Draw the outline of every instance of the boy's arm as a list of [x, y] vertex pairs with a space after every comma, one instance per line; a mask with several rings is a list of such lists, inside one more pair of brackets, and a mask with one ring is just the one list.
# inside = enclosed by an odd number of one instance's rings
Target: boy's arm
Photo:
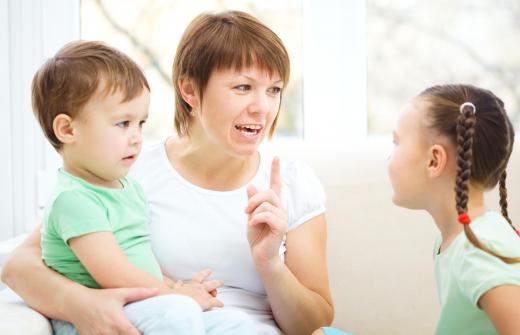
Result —
[[486, 312], [499, 334], [504, 335], [511, 335], [520, 334], [520, 286], [514, 285], [504, 285], [493, 288], [488, 291], [480, 298], [479, 303], [480, 307]]
[[175, 287], [175, 281], [174, 281], [170, 278], [163, 274], [163, 281], [168, 287], [173, 288]]
[[157, 288], [161, 294], [174, 293], [163, 281], [157, 279], [147, 272], [133, 265], [124, 253], [114, 236], [111, 232], [96, 232], [69, 239], [68, 243], [72, 250], [90, 274], [102, 288], [142, 287]]
[[174, 293], [187, 295], [195, 299], [204, 310], [207, 310], [214, 307], [222, 307], [223, 303], [215, 299], [216, 293], [216, 288], [223, 286], [223, 282], [218, 280], [204, 281], [211, 272], [205, 271], [200, 272], [192, 282], [186, 285], [182, 284], [176, 285], [175, 282], [171, 288], [162, 281], [157, 279], [145, 271], [138, 268], [132, 264], [122, 250], [111, 232], [96, 232], [69, 239], [68, 242], [70, 247], [90, 274], [102, 288], [140, 287], [157, 288], [160, 294], [169, 294]]

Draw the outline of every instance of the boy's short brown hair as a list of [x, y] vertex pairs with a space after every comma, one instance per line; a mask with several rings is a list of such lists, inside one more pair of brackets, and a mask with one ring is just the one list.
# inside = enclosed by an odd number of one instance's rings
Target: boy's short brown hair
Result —
[[60, 152], [62, 144], [56, 136], [53, 130], [53, 123], [56, 116], [60, 114], [66, 114], [73, 118], [77, 116], [81, 109], [96, 92], [101, 82], [104, 86], [102, 94], [106, 95], [120, 90], [124, 97], [121, 102], [129, 101], [140, 94], [144, 88], [150, 90], [149, 85], [142, 71], [135, 62], [123, 53], [101, 42], [93, 41], [76, 41], [67, 44], [58, 51], [55, 56], [46, 61], [35, 74], [32, 83], [32, 109], [42, 128], [45, 135], [55, 149]]
[[[214, 70], [231, 69], [239, 71], [243, 68], [255, 65], [266, 71], [271, 75], [279, 75], [285, 87], [289, 79], [290, 67], [289, 56], [280, 38], [270, 29], [254, 17], [246, 13], [238, 11], [228, 11], [216, 14], [205, 13], [198, 16], [190, 23], [179, 42], [173, 66], [173, 84], [175, 91], [175, 126], [177, 133], [181, 136], [188, 134], [191, 106], [183, 100], [179, 85], [180, 79], [191, 78], [197, 86], [199, 96], [202, 98], [204, 90], [211, 74]], [[272, 136], [276, 123], [276, 118], [268, 136]]]

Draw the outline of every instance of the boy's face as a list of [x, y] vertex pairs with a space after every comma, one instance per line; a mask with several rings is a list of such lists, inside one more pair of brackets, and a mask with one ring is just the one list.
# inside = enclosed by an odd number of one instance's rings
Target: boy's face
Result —
[[121, 91], [112, 92], [105, 96], [97, 94], [89, 100], [79, 114], [72, 122], [76, 140], [66, 148], [67, 156], [64, 163], [65, 169], [72, 173], [93, 184], [106, 187], [121, 187], [118, 179], [126, 175], [140, 152], [142, 139], [141, 134], [142, 126], [148, 116], [150, 92], [144, 87], [142, 92], [131, 100], [123, 103], [123, 95]]

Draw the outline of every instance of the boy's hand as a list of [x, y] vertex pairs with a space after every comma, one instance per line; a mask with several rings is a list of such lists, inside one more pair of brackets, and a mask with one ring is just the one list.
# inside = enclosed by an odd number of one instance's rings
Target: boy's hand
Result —
[[204, 281], [211, 274], [211, 270], [203, 270], [196, 275], [189, 283], [184, 283], [180, 280], [176, 281], [173, 288], [173, 292], [176, 294], [181, 294], [189, 296], [195, 300], [196, 300], [204, 311], [210, 310], [215, 307], [222, 307], [225, 305], [216, 298], [217, 293], [216, 289], [223, 286], [223, 281], [219, 280], [214, 280]]

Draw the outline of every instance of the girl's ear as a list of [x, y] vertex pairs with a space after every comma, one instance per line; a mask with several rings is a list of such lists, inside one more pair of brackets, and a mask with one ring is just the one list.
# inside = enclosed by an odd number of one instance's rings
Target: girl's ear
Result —
[[448, 161], [448, 153], [445, 147], [439, 144], [436, 144], [430, 147], [429, 152], [428, 158], [429, 158], [427, 169], [427, 173], [430, 178], [437, 178], [443, 174], [446, 169]]
[[61, 143], [67, 144], [75, 142], [75, 131], [73, 125], [72, 119], [69, 115], [63, 114], [59, 114], [54, 118], [53, 125], [53, 130], [55, 135]]
[[197, 88], [195, 84], [192, 79], [188, 78], [184, 78], [179, 80], [179, 86], [182, 98], [187, 104], [191, 106], [192, 110], [200, 107], [200, 100], [198, 96]]

